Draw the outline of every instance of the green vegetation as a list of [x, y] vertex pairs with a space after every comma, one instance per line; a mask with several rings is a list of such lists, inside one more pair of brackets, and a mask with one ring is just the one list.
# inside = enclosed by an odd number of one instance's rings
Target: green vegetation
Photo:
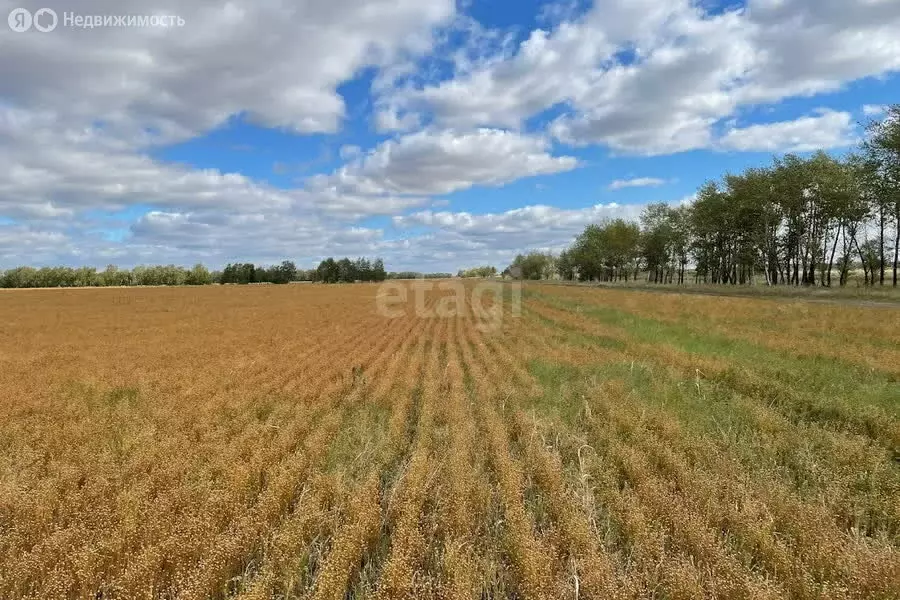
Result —
[[268, 283], [285, 284], [297, 279], [298, 271], [294, 263], [286, 260], [279, 265], [268, 268], [258, 267], [251, 263], [235, 264], [228, 264], [218, 278], [218, 283], [235, 283], [239, 284], [258, 283]]
[[478, 267], [459, 270], [457, 276], [461, 278], [489, 278], [497, 276], [498, 270], [493, 266], [482, 266]]
[[[173, 265], [138, 266], [130, 270], [111, 265], [100, 271], [91, 267], [19, 267], [0, 273], [0, 288], [47, 288], [133, 286], [165, 286], [262, 283], [285, 284], [295, 281], [308, 281], [329, 283], [363, 281], [382, 281], [388, 278], [382, 259], [371, 261], [365, 258], [336, 260], [328, 257], [316, 269], [306, 270], [298, 269], [293, 261], [287, 260], [272, 266], [256, 265], [252, 263], [228, 263], [221, 272], [211, 271], [201, 263], [189, 268]], [[451, 277], [451, 274], [435, 274], [440, 277]], [[421, 274], [411, 274], [410, 279]]]
[[216, 282], [218, 275], [210, 272], [203, 264], [198, 264], [189, 269], [173, 265], [138, 266], [130, 270], [111, 265], [100, 271], [91, 267], [47, 267], [37, 268], [25, 266], [12, 269], [0, 273], [0, 287], [7, 288], [85, 287], [124, 286], [153, 286], [204, 285]]
[[[900, 104], [889, 109], [885, 118], [868, 126], [868, 136], [856, 153], [840, 159], [818, 152], [807, 158], [792, 155], [776, 158], [771, 166], [749, 169], [740, 174], [726, 174], [720, 182], [709, 182], [701, 187], [690, 205], [670, 206], [664, 203], [649, 205], [636, 223], [620, 220], [590, 225], [557, 259], [543, 258], [540, 266], [514, 271], [525, 279], [547, 279], [554, 270], [562, 279], [606, 282], [636, 280], [644, 272], [649, 282], [684, 284], [690, 272], [695, 284], [753, 284], [833, 287], [846, 287], [857, 269], [862, 272], [862, 285], [897, 285], [900, 277]], [[510, 267], [532, 266], [533, 252]]]
[[363, 257], [354, 261], [344, 258], [336, 261], [332, 258], [327, 258], [321, 262], [315, 271], [311, 272], [311, 280], [315, 282], [332, 283], [362, 281], [384, 281], [387, 277], [383, 261], [379, 258], [371, 262]]
[[554, 271], [555, 265], [554, 259], [551, 254], [533, 251], [526, 254], [518, 254], [512, 263], [503, 273], [504, 276], [511, 276], [518, 279], [533, 280], [548, 279]]

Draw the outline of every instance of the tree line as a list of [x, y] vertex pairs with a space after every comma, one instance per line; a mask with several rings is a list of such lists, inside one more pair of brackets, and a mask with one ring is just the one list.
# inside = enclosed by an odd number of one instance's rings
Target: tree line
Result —
[[[353, 282], [377, 282], [389, 279], [444, 279], [453, 277], [452, 273], [427, 273], [410, 271], [396, 272], [386, 272], [383, 260], [379, 258], [372, 260], [360, 258], [354, 260], [326, 258], [316, 268], [307, 270], [297, 268], [293, 261], [286, 260], [276, 265], [267, 266], [250, 263], [229, 263], [220, 271], [213, 271], [199, 263], [190, 268], [174, 265], [137, 266], [130, 270], [111, 265], [102, 270], [91, 267], [73, 267], [59, 266], [38, 268], [26, 266], [0, 271], [0, 288], [98, 287], [207, 285], [214, 284], [284, 284], [292, 282], [313, 282], [330, 283]], [[495, 275], [497, 269], [490, 267]]]
[[496, 277], [498, 273], [497, 268], [493, 266], [488, 265], [465, 269], [460, 269], [457, 274], [457, 277], [462, 278], [489, 278]]
[[381, 258], [371, 261], [362, 257], [353, 261], [347, 258], [336, 260], [332, 258], [327, 258], [321, 262], [311, 275], [311, 281], [329, 283], [364, 281], [364, 282], [383, 281], [388, 277]]
[[68, 267], [60, 266], [36, 268], [28, 266], [14, 268], [0, 273], [0, 287], [5, 288], [87, 287], [125, 286], [159, 286], [204, 285], [216, 282], [218, 274], [212, 272], [200, 263], [190, 268], [172, 265], [137, 266], [130, 270], [111, 265], [102, 270], [91, 267]]
[[102, 270], [91, 267], [71, 267], [59, 266], [38, 268], [26, 266], [0, 271], [0, 288], [94, 287], [123, 286], [169, 286], [223, 284], [257, 284], [261, 283], [286, 284], [295, 281], [305, 281], [331, 283], [350, 281], [383, 281], [387, 276], [382, 259], [372, 261], [362, 258], [354, 260], [328, 258], [315, 269], [306, 270], [298, 269], [293, 261], [286, 260], [277, 265], [267, 266], [250, 263], [229, 263], [220, 271], [212, 271], [200, 263], [189, 268], [175, 265], [137, 266], [130, 270], [111, 265]]
[[502, 277], [512, 277], [518, 279], [538, 280], [551, 278], [557, 267], [557, 261], [551, 253], [531, 252], [530, 253], [517, 255], [511, 264], [502, 273]]
[[451, 273], [425, 273], [413, 271], [391, 272], [386, 272], [383, 260], [378, 258], [373, 261], [363, 258], [352, 261], [346, 258], [338, 260], [328, 258], [321, 262], [316, 269], [309, 271], [307, 280], [315, 282], [335, 283], [342, 282], [380, 282], [388, 279], [392, 280], [413, 279], [443, 279], [452, 277]]
[[261, 283], [284, 284], [297, 280], [300, 273], [293, 261], [285, 260], [281, 264], [269, 267], [257, 266], [252, 263], [227, 264], [215, 282], [225, 284], [240, 284]]
[[775, 158], [770, 166], [752, 168], [703, 185], [692, 204], [676, 206], [660, 203], [648, 205], [636, 223], [621, 219], [587, 226], [570, 247], [555, 258], [539, 251], [518, 256], [506, 272], [528, 279], [545, 278], [550, 271], [565, 279], [609, 281], [635, 279], [642, 274], [655, 283], [684, 283], [690, 269], [695, 282], [719, 284], [744, 284], [762, 280], [771, 285], [847, 285], [853, 270], [862, 270], [864, 285], [898, 285], [898, 262], [900, 258], [900, 105], [889, 108], [884, 119], [868, 125], [866, 138], [855, 151], [839, 159], [820, 151], [806, 158], [791, 154]]

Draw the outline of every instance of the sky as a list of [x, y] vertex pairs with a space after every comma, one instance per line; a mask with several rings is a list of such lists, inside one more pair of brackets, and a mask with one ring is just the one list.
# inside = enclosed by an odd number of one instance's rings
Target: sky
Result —
[[39, 16], [26, 32], [0, 26], [0, 269], [19, 265], [204, 264], [216, 269], [233, 260], [272, 264], [288, 258], [307, 269], [326, 256], [383, 257], [389, 270], [452, 271], [488, 263], [502, 268], [524, 250], [560, 251], [588, 224], [608, 218], [635, 218], [649, 202], [686, 203], [704, 181], [771, 161], [774, 154], [822, 149], [842, 154], [858, 143], [865, 123], [900, 98], [900, 0], [366, 0], [168, 0], [0, 0], [0, 15], [21, 7]]

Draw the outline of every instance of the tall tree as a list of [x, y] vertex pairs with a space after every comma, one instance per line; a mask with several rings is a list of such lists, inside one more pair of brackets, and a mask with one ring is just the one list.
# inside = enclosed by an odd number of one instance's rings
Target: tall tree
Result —
[[880, 269], [879, 282], [884, 285], [886, 263], [885, 249], [886, 245], [886, 231], [892, 221], [894, 230], [893, 241], [893, 273], [892, 282], [895, 288], [898, 284], [898, 259], [900, 259], [900, 105], [890, 106], [883, 120], [870, 123], [867, 129], [867, 138], [863, 145], [863, 150], [867, 157], [875, 166], [878, 183], [874, 206], [878, 222], [879, 238], [879, 265]]

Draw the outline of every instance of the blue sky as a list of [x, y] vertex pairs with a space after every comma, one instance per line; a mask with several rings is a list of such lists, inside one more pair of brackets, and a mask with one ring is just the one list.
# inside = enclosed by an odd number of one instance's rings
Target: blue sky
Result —
[[[266, 2], [204, 0], [194, 3], [121, 2], [115, 14], [179, 15], [182, 27], [77, 29], [60, 25], [55, 31], [0, 31], [0, 157], [10, 168], [0, 175], [0, 269], [20, 264], [205, 263], [214, 268], [236, 259], [267, 263], [289, 258], [306, 267], [329, 255], [384, 256], [389, 269], [451, 270], [485, 263], [503, 267], [516, 252], [529, 249], [558, 251], [588, 223], [614, 217], [635, 218], [650, 201], [687, 202], [704, 181], [770, 161], [775, 154], [823, 149], [840, 155], [858, 144], [863, 124], [900, 97], [900, 3], [884, 0], [751, 0], [739, 2], [629, 0], [590, 2], [407, 0]], [[106, 14], [109, 4], [81, 0], [53, 6], [45, 0], [38, 5], [83, 15]]]

